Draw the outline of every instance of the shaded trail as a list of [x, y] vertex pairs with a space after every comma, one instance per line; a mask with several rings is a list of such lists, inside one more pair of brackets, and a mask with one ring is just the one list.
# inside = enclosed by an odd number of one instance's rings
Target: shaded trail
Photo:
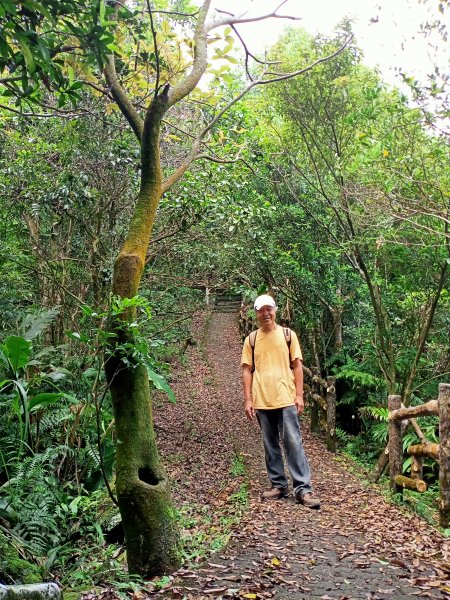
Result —
[[[292, 496], [282, 501], [260, 502], [260, 493], [268, 487], [259, 428], [245, 420], [243, 411], [240, 360], [241, 347], [235, 314], [214, 312], [203, 343], [189, 350], [188, 377], [181, 375], [172, 384], [178, 399], [177, 405], [165, 405], [156, 411], [156, 424], [160, 423], [159, 444], [174, 483], [174, 495], [177, 506], [187, 502], [205, 508], [212, 515], [223, 515], [232, 494], [239, 490], [243, 480], [230, 475], [230, 466], [236, 453], [244, 455], [249, 486], [249, 505], [239, 526], [234, 530], [226, 547], [196, 569], [181, 569], [166, 589], [152, 593], [151, 597], [192, 598], [276, 598], [337, 600], [431, 598], [450, 598], [450, 544], [437, 531], [414, 515], [384, 501], [376, 487], [365, 485], [346, 469], [345, 460], [329, 453], [320, 439], [310, 434], [304, 419], [302, 425], [305, 448], [312, 467], [314, 491], [321, 497], [321, 511], [313, 511], [295, 503]], [[194, 334], [201, 336], [203, 324], [199, 319]]]

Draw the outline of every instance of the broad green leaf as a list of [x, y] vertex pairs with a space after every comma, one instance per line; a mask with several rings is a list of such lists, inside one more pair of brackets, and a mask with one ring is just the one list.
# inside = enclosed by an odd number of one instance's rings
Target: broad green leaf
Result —
[[34, 72], [35, 68], [34, 58], [28, 45], [25, 36], [21, 35], [17, 35], [18, 39], [25, 61], [27, 68], [30, 73]]
[[223, 58], [229, 61], [230, 63], [234, 64], [238, 64], [238, 60], [234, 57], [230, 55], [225, 55], [220, 58]]
[[147, 365], [147, 371], [149, 379], [153, 384], [156, 389], [160, 390], [165, 392], [172, 403], [176, 403], [176, 399], [174, 394], [166, 380], [162, 375], [158, 374], [149, 367]]
[[1, 392], [5, 386], [7, 386], [11, 384], [11, 380], [9, 379], [5, 379], [1, 381], [0, 382], [0, 394]]
[[[234, 43], [230, 42], [222, 49], [223, 53], [226, 54], [232, 50], [233, 48], [233, 44]], [[237, 59], [236, 62], [238, 62]]]
[[102, 23], [103, 24], [105, 16], [106, 10], [106, 5], [104, 0], [101, 0], [99, 6], [99, 17], [100, 23]]
[[39, 37], [37, 40], [37, 44], [40, 50], [42, 56], [47, 63], [51, 63], [51, 59], [49, 51], [47, 46]]
[[80, 501], [81, 501], [83, 497], [81, 496], [77, 496], [71, 501], [68, 507], [70, 511], [73, 515], [77, 515], [78, 513], [78, 505]]
[[64, 395], [61, 391], [56, 393], [43, 393], [37, 394], [30, 399], [28, 407], [29, 411], [38, 408], [52, 404], [54, 404], [60, 400]]
[[118, 46], [114, 43], [111, 43], [107, 45], [108, 50], [112, 51], [118, 54], [119, 55], [123, 56], [124, 54], [123, 50]]
[[6, 341], [3, 348], [15, 373], [26, 365], [29, 360], [31, 353], [31, 342], [20, 336], [10, 336]]

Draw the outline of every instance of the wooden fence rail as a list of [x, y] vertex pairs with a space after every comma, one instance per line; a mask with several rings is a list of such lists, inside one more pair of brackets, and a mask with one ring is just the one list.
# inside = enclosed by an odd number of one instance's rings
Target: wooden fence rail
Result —
[[[423, 480], [423, 457], [429, 457], [439, 462], [439, 480], [440, 488], [439, 519], [441, 527], [449, 527], [450, 521], [450, 384], [440, 383], [439, 388], [439, 395], [437, 400], [432, 400], [419, 406], [409, 407], [402, 406], [401, 396], [391, 394], [388, 399], [389, 417], [389, 463], [390, 485], [393, 492], [401, 493], [404, 488], [422, 492], [428, 488]], [[412, 455], [411, 477], [402, 475], [403, 449], [403, 433], [408, 422], [413, 421], [415, 417], [435, 415], [439, 416], [439, 444], [431, 443], [421, 434], [421, 444], [413, 445], [408, 448], [408, 453]], [[419, 427], [415, 422], [415, 430]]]

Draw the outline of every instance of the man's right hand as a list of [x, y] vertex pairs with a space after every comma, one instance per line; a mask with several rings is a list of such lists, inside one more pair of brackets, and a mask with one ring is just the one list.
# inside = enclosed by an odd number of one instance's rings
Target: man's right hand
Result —
[[253, 421], [255, 418], [255, 410], [251, 399], [249, 399], [244, 401], [244, 409], [247, 417], [249, 421]]

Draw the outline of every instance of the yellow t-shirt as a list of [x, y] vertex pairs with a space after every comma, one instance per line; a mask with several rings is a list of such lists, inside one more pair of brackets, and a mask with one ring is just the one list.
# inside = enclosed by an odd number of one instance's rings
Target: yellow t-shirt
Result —
[[[290, 353], [282, 326], [278, 326], [273, 330], [267, 333], [258, 328], [254, 351], [255, 369], [253, 373], [252, 388], [252, 401], [255, 409], [273, 409], [293, 405], [295, 398], [296, 392], [293, 372], [290, 367], [290, 363], [297, 358], [302, 359], [302, 354], [298, 338], [295, 332], [291, 331]], [[247, 336], [244, 343], [241, 360], [241, 364], [252, 365], [252, 349], [250, 345], [249, 336]]]

